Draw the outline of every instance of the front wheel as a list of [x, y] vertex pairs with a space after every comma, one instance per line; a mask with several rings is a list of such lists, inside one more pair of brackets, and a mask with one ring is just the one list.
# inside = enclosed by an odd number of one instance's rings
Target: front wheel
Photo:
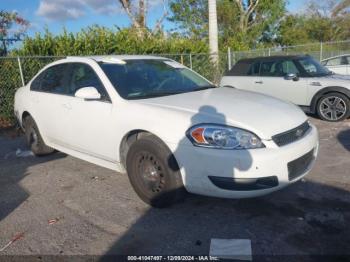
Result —
[[317, 105], [317, 112], [319, 117], [323, 120], [334, 122], [342, 121], [348, 117], [350, 113], [350, 102], [349, 98], [342, 94], [338, 93], [328, 93], [320, 98]]
[[129, 179], [135, 191], [142, 200], [151, 206], [160, 208], [165, 207], [180, 201], [184, 198], [185, 193], [180, 172], [178, 166], [174, 157], [168, 148], [157, 138], [151, 135], [146, 135], [135, 141], [131, 146], [128, 152], [126, 162], [126, 167]]

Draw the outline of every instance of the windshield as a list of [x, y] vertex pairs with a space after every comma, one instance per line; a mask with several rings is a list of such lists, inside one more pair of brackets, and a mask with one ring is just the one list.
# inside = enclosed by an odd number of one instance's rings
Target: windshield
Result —
[[298, 60], [299, 64], [301, 65], [308, 75], [316, 77], [317, 76], [324, 76], [332, 74], [332, 72], [322, 65], [317, 61], [311, 57], [307, 57], [299, 59]]
[[169, 95], [201, 90], [215, 87], [215, 86], [197, 74], [178, 63], [170, 60], [141, 59], [143, 60], [122, 60], [118, 63], [108, 62], [100, 62], [99, 64], [121, 97], [128, 99], [138, 99]]

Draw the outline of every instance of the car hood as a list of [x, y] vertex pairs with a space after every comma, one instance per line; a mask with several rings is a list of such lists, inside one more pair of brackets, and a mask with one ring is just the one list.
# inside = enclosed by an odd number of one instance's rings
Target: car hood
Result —
[[[263, 139], [271, 139], [271, 136], [289, 130], [298, 126], [308, 119], [301, 109], [291, 103], [282, 101], [268, 96], [246, 91], [243, 91], [231, 88], [220, 87], [206, 90], [148, 99], [138, 100], [138, 102], [148, 106], [160, 108], [175, 112], [180, 112], [190, 118], [190, 126], [202, 123], [206, 123], [223, 124], [242, 128], [253, 132]], [[176, 119], [176, 115], [168, 115]]]
[[312, 82], [319, 81], [320, 81], [321, 85], [324, 86], [330, 86], [328, 85], [337, 86], [341, 86], [345, 87], [350, 88], [350, 76], [346, 75], [333, 74], [331, 75], [330, 75], [319, 77], [312, 78]]

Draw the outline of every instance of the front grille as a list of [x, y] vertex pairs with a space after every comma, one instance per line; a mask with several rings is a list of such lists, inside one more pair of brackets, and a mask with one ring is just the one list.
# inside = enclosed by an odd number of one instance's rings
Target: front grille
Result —
[[314, 159], [314, 150], [311, 150], [311, 151], [295, 160], [292, 161], [288, 163], [288, 176], [289, 180], [293, 180], [298, 177], [305, 173], [311, 163]]
[[307, 132], [311, 127], [308, 122], [304, 122], [303, 124], [295, 128], [290, 130], [276, 135], [272, 137], [272, 140], [279, 146], [283, 146], [294, 142], [302, 138]]

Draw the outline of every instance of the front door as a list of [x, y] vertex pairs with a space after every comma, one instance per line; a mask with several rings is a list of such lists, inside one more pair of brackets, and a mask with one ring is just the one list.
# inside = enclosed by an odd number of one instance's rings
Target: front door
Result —
[[67, 97], [68, 89], [67, 80], [68, 64], [64, 63], [52, 66], [43, 71], [31, 84], [31, 103], [33, 103], [33, 107], [34, 112], [32, 113], [33, 117], [37, 124], [42, 135], [49, 143], [58, 144], [65, 140], [65, 134], [67, 123]]
[[[265, 94], [287, 101], [291, 102], [298, 105], [307, 105], [307, 96], [308, 92], [307, 87], [307, 83], [306, 79], [299, 77], [300, 73], [292, 60], [272, 60], [270, 61], [262, 61], [260, 67], [260, 75], [254, 82], [254, 91]], [[293, 79], [288, 79], [287, 76], [289, 74], [294, 74], [298, 77]]]
[[[68, 101], [69, 109], [68, 118], [71, 125], [66, 128], [70, 130], [67, 139], [67, 143], [71, 146], [73, 150], [112, 162], [116, 161], [118, 146], [112, 142], [117, 126], [116, 119], [113, 118], [113, 105], [100, 79], [90, 65], [83, 63], [71, 63], [70, 73], [69, 88], [70, 96]], [[101, 95], [101, 100], [85, 100], [74, 96], [77, 90], [84, 87], [95, 87]]]

